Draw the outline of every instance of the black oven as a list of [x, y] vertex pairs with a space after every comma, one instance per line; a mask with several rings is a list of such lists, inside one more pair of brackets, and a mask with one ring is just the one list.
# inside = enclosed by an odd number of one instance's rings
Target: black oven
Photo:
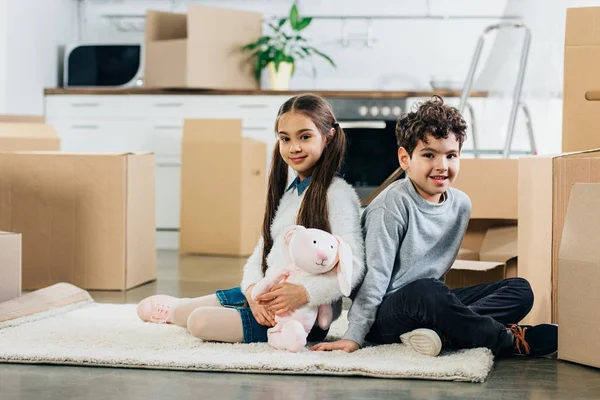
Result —
[[362, 202], [368, 198], [399, 166], [395, 128], [398, 117], [405, 111], [406, 99], [383, 99], [329, 98], [339, 123], [346, 133], [348, 140], [348, 145], [343, 167], [341, 172], [344, 179], [353, 186]]

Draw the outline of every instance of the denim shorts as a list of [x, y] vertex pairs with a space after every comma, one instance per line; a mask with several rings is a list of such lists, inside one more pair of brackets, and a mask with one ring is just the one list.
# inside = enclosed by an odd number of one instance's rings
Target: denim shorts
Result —
[[[240, 314], [243, 326], [244, 343], [248, 343], [267, 342], [268, 339], [267, 334], [268, 327], [259, 324], [254, 317], [245, 296], [239, 287], [229, 289], [216, 291], [216, 295], [221, 305], [225, 307], [236, 309]], [[327, 336], [328, 330], [321, 330], [318, 326], [314, 326], [307, 338], [307, 342], [320, 342]]]

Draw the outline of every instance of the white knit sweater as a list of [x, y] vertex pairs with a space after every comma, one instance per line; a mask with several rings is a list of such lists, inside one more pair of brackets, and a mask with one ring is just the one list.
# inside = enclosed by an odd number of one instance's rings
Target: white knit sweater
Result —
[[[335, 177], [328, 190], [329, 221], [331, 226], [332, 234], [339, 236], [352, 248], [353, 256], [352, 290], [361, 282], [365, 272], [364, 251], [364, 242], [360, 222], [360, 204], [358, 196], [352, 187], [345, 180]], [[267, 258], [268, 268], [277, 268], [282, 269], [287, 267], [283, 254], [283, 242], [285, 233], [291, 226], [296, 225], [296, 220], [305, 191], [300, 197], [295, 188], [285, 193], [281, 199], [274, 219], [271, 226], [271, 232], [274, 242], [273, 246]], [[326, 274], [306, 277], [302, 280], [309, 297], [309, 305], [316, 306], [323, 304], [332, 304], [342, 298], [335, 270]], [[261, 236], [256, 247], [244, 266], [241, 289], [244, 294], [248, 287], [263, 278], [261, 263], [262, 259], [263, 241]]]

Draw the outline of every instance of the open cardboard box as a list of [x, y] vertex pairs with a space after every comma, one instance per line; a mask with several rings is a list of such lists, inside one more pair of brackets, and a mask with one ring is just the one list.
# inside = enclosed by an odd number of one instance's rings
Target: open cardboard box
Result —
[[600, 332], [600, 217], [599, 209], [600, 184], [579, 183], [573, 184], [567, 210], [560, 248], [558, 263], [558, 358], [600, 368], [600, 343], [598, 339]]
[[445, 282], [451, 288], [465, 287], [517, 276], [517, 260], [518, 174], [518, 159], [462, 159], [459, 173], [453, 187], [466, 193], [472, 201], [471, 218], [455, 263], [446, 275]]
[[145, 40], [144, 85], [150, 87], [179, 88], [234, 89], [258, 89], [259, 85], [254, 78], [253, 63], [247, 61], [248, 55], [241, 51], [242, 46], [259, 38], [262, 32], [262, 14], [253, 12], [195, 5], [189, 5], [187, 14], [181, 14], [168, 12], [146, 11]]

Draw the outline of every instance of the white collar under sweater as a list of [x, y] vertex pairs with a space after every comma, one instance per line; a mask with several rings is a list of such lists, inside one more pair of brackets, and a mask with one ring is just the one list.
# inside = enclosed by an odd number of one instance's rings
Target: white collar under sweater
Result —
[[[354, 289], [361, 280], [365, 272], [364, 253], [364, 243], [360, 221], [360, 201], [354, 189], [344, 180], [336, 177], [332, 182], [327, 192], [328, 200], [329, 218], [333, 234], [341, 237], [345, 242], [349, 244], [353, 252], [353, 267], [352, 288]], [[292, 226], [296, 224], [296, 219], [303, 198], [306, 192], [299, 196], [295, 188], [285, 193], [280, 201], [275, 217], [271, 226], [271, 234], [274, 240], [274, 244], [267, 258], [267, 264], [269, 268], [283, 268], [287, 267], [282, 251], [285, 232]], [[308, 293], [310, 305], [331, 304], [342, 298], [335, 271], [324, 275], [306, 277], [302, 283]], [[245, 293], [248, 287], [263, 278], [261, 265], [262, 257], [263, 241], [261, 237], [254, 251], [245, 264], [241, 286], [242, 292]]]

